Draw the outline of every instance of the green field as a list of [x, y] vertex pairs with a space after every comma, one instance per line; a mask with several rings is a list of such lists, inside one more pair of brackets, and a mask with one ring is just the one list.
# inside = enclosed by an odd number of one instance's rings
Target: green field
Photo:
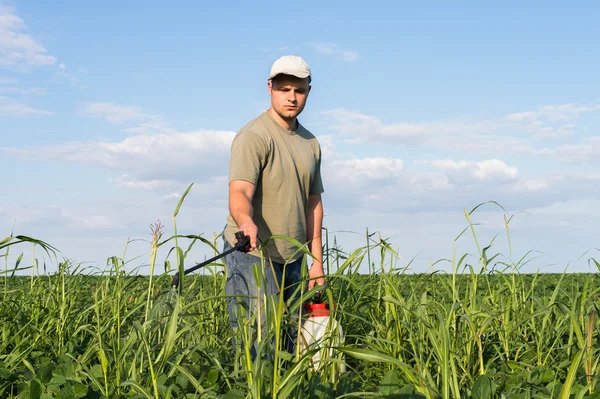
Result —
[[[283, 326], [294, 321], [275, 298], [265, 298], [267, 330], [259, 334], [248, 326], [236, 333], [240, 340], [258, 341], [264, 356], [252, 363], [245, 351], [233, 355], [226, 306], [222, 260], [205, 269], [205, 275], [193, 274], [185, 276], [179, 291], [169, 286], [177, 266], [189, 268], [193, 261], [185, 258], [190, 245], [217, 245], [200, 237], [175, 235], [165, 239], [155, 228], [149, 277], [127, 272], [123, 259], [111, 256], [105, 271], [89, 270], [63, 261], [56, 273], [46, 274], [20, 260], [6, 264], [1, 283], [0, 397], [7, 398], [126, 398], [285, 398], [383, 397], [391, 398], [600, 398], [600, 353], [598, 349], [600, 277], [596, 274], [519, 274], [519, 264], [500, 264], [486, 249], [479, 249], [479, 259], [455, 256], [452, 260], [454, 273], [405, 274], [405, 268], [394, 268], [398, 258], [387, 241], [371, 236], [370, 245], [346, 253], [327, 242], [325, 250], [330, 270], [328, 296], [339, 305], [333, 316], [344, 328], [345, 341], [335, 348], [335, 355], [314, 368], [310, 361], [312, 353], [287, 354], [270, 344]], [[52, 252], [48, 244], [25, 237], [9, 237], [0, 243], [0, 250], [18, 254], [18, 247], [31, 245]], [[170, 250], [169, 262], [157, 264], [156, 255], [159, 248]], [[337, 371], [343, 359], [348, 369], [340, 375]], [[480, 248], [474, 230], [466, 229], [475, 243]], [[368, 264], [369, 274], [357, 273]], [[377, 265], [370, 260], [377, 254]], [[303, 293], [308, 300], [314, 293]]]

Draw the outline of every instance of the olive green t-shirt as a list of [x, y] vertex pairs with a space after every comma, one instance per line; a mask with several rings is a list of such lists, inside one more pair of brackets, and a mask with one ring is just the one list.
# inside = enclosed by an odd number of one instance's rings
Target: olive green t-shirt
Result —
[[[296, 131], [289, 131], [280, 126], [268, 112], [264, 112], [241, 128], [233, 140], [230, 155], [229, 181], [241, 179], [253, 183], [256, 187], [252, 202], [254, 222], [258, 229], [258, 247], [272, 235], [281, 235], [294, 238], [303, 244], [307, 242], [306, 219], [309, 195], [324, 193], [320, 170], [321, 160], [321, 149], [316, 137], [299, 123]], [[297, 247], [286, 240], [278, 239], [270, 239], [266, 247], [266, 251], [274, 262], [283, 263], [295, 260], [301, 255]], [[231, 214], [228, 214], [224, 236], [232, 245], [236, 242], [235, 234], [239, 229]], [[261, 257], [260, 252], [256, 249], [249, 253]]]

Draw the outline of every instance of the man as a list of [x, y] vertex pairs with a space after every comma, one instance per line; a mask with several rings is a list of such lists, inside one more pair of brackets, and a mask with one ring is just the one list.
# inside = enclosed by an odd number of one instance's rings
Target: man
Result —
[[[261, 275], [261, 294], [274, 295], [283, 290], [285, 300], [297, 300], [304, 256], [299, 248], [288, 240], [270, 238], [274, 235], [290, 237], [306, 245], [314, 258], [308, 273], [309, 280], [307, 288], [312, 289], [316, 283], [322, 287], [325, 283], [322, 260], [322, 244], [321, 233], [323, 214], [321, 195], [324, 191], [321, 176], [321, 149], [316, 137], [300, 124], [298, 117], [304, 108], [311, 88], [311, 70], [302, 58], [291, 55], [280, 58], [273, 63], [267, 84], [268, 92], [271, 98], [270, 108], [241, 128], [232, 142], [229, 176], [229, 213], [224, 233], [224, 251], [235, 245], [235, 232], [241, 231], [250, 238], [251, 250], [247, 253], [235, 251], [224, 258], [227, 272], [226, 293], [230, 299], [228, 308], [232, 329], [237, 327], [241, 300], [247, 306], [249, 311], [255, 311], [258, 288], [253, 265], [258, 265]], [[292, 328], [285, 347], [293, 352], [298, 330]], [[252, 347], [252, 357], [256, 357], [256, 348]]]

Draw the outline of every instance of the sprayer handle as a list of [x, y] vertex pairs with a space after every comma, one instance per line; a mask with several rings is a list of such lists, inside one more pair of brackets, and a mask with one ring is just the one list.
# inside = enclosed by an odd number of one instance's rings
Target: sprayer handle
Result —
[[250, 238], [248, 235], [244, 235], [243, 231], [239, 231], [235, 233], [236, 240], [237, 238], [237, 242], [235, 245], [235, 249], [238, 251], [245, 252], [249, 252], [250, 250]]

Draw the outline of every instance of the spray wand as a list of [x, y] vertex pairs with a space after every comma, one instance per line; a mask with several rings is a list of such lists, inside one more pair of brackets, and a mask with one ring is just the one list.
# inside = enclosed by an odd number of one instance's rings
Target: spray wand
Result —
[[[185, 275], [209, 264], [225, 256], [234, 251], [249, 252], [250, 248], [250, 237], [244, 235], [242, 231], [235, 232], [235, 236], [237, 241], [234, 247], [208, 260], [194, 266], [184, 271], [184, 275]], [[171, 284], [173, 288], [177, 288], [179, 285], [179, 281], [180, 277], [178, 271], [174, 276]]]

